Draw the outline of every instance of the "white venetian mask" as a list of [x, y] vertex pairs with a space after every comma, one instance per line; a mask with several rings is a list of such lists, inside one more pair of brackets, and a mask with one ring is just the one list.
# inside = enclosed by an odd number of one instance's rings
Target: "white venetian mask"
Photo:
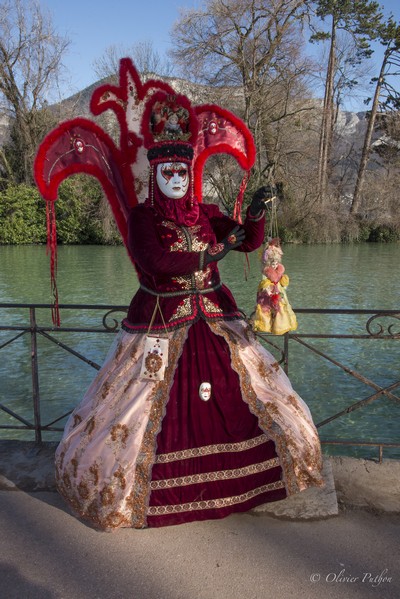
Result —
[[211, 384], [208, 382], [202, 382], [199, 388], [199, 396], [203, 401], [207, 401], [210, 399], [211, 395]]
[[181, 163], [162, 163], [157, 165], [156, 178], [157, 184], [160, 190], [166, 197], [174, 199], [181, 199], [187, 192], [189, 184], [189, 176], [188, 165]]

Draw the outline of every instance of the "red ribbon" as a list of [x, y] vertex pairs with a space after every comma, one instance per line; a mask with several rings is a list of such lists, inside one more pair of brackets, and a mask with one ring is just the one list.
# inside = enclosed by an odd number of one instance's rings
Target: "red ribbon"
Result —
[[46, 201], [46, 208], [47, 230], [47, 254], [50, 254], [50, 264], [51, 286], [51, 290], [53, 298], [52, 315], [52, 321], [55, 326], [60, 327], [60, 316], [58, 298], [58, 292], [56, 280], [57, 272], [57, 241], [56, 218], [55, 207], [53, 201]]
[[235, 203], [233, 213], [233, 218], [240, 224], [242, 224], [241, 211], [245, 192], [249, 178], [249, 172], [246, 172], [242, 180], [237, 197]]

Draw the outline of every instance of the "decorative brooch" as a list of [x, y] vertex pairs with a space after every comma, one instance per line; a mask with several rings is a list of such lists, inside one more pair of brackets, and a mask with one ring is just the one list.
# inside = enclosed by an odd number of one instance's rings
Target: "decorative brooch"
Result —
[[222, 243], [218, 243], [216, 244], [208, 247], [207, 252], [209, 255], [214, 256], [218, 254], [224, 250], [225, 248], [224, 244]]
[[232, 234], [228, 236], [227, 240], [230, 245], [234, 245], [236, 243], [237, 239], [237, 238], [235, 234]]

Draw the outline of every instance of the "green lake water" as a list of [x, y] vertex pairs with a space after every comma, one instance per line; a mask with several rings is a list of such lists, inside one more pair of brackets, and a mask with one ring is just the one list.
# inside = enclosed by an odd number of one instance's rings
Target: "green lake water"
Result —
[[[320, 245], [306, 246], [288, 245], [284, 247], [284, 262], [290, 281], [288, 296], [294, 308], [330, 308], [400, 310], [400, 244], [359, 244], [355, 245]], [[138, 286], [136, 275], [123, 247], [69, 246], [58, 249], [58, 283], [60, 303], [109, 304], [127, 305]], [[308, 404], [317, 423], [353, 403], [370, 395], [375, 391], [368, 385], [357, 381], [330, 363], [294, 342], [290, 342], [289, 375], [295, 388]], [[41, 337], [38, 346], [39, 357], [41, 402], [44, 424], [76, 406], [96, 371]], [[2, 247], [0, 251], [0, 303], [47, 303], [51, 302], [48, 258], [43, 246]], [[306, 340], [314, 346], [383, 387], [399, 381], [400, 359], [399, 340]], [[346, 415], [319, 430], [322, 439], [400, 442], [400, 402], [382, 397], [366, 407]], [[32, 421], [30, 359], [30, 340], [28, 334], [0, 349], [0, 403]], [[240, 308], [248, 315], [254, 310], [257, 286], [261, 276], [258, 252], [250, 255], [250, 272], [246, 282], [244, 274], [246, 266], [243, 254], [232, 252], [220, 264], [222, 279], [232, 290]], [[299, 333], [367, 334], [365, 326], [369, 316], [298, 314]], [[112, 340], [111, 334], [58, 333], [56, 337], [101, 365]], [[61, 316], [64, 325], [100, 327], [103, 313], [88, 311], [79, 313], [63, 310]], [[0, 308], [1, 327], [30, 322], [26, 310]], [[328, 446], [329, 453], [350, 453], [354, 455], [376, 455], [378, 450], [339, 448]], [[31, 432], [0, 430], [0, 438], [33, 438]], [[0, 410], [0, 425], [16, 424], [12, 417]], [[50, 323], [49, 310], [39, 310], [39, 324]], [[0, 346], [17, 334], [9, 331], [0, 331]], [[385, 327], [392, 323], [394, 332], [400, 332], [400, 320], [387, 319]], [[44, 433], [44, 440], [59, 439], [60, 433]], [[400, 457], [398, 448], [384, 452], [389, 457]], [[271, 338], [279, 347], [283, 338]]]

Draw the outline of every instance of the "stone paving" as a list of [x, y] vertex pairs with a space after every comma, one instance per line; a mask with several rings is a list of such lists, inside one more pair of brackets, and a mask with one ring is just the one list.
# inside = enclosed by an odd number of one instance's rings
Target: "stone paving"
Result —
[[330, 459], [324, 461], [325, 490], [311, 489], [282, 501], [260, 507], [248, 514], [236, 514], [224, 519], [146, 530], [123, 529], [112, 533], [97, 532], [72, 516], [61, 498], [54, 490], [53, 458], [56, 443], [46, 443], [39, 449], [32, 442], [0, 441], [0, 599], [283, 599], [295, 597], [301, 599], [398, 599], [400, 595], [400, 571], [399, 562], [400, 514], [338, 508]]
[[398, 599], [400, 595], [399, 541], [400, 535], [400, 516], [349, 510], [340, 512], [338, 516], [320, 520], [294, 521], [278, 519], [265, 514], [236, 514], [222, 520], [190, 523], [184, 525], [142, 530], [124, 529], [111, 533], [98, 532], [71, 516], [60, 496], [53, 492], [0, 491], [0, 599], [336, 599]]

